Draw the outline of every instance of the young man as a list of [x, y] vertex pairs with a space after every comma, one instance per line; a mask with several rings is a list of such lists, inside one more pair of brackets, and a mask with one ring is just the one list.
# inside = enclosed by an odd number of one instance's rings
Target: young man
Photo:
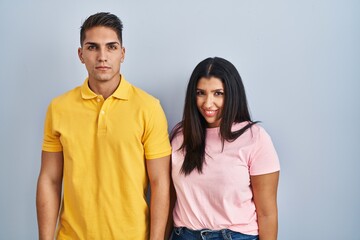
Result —
[[[80, 34], [81, 46], [78, 50], [80, 61], [85, 64], [88, 74], [84, 84], [54, 99], [48, 109], [45, 125], [41, 167], [37, 190], [37, 212], [40, 239], [125, 239], [159, 239], [163, 240], [169, 211], [170, 159], [171, 150], [168, 138], [166, 118], [158, 100], [130, 84], [120, 73], [120, 66], [125, 56], [125, 50], [122, 44], [122, 23], [118, 17], [109, 13], [98, 13], [89, 17], [82, 25]], [[150, 213], [146, 201], [146, 194], [149, 182], [151, 187]]]

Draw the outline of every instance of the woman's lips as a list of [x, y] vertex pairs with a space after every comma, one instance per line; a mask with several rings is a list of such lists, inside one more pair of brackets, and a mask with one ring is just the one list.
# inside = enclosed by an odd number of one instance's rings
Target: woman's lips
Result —
[[218, 110], [204, 110], [203, 108], [204, 115], [208, 117], [212, 117], [215, 116]]

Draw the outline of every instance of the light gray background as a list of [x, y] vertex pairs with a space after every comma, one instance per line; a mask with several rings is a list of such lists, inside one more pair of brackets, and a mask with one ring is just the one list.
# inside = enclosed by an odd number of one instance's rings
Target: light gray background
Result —
[[279, 190], [279, 240], [330, 239], [359, 239], [360, 193], [360, 143], [360, 65], [360, 2], [355, 0], [305, 0], [301, 1], [229, 0], [219, 1], [209, 0], [95, 1], [24, 1], [0, 0], [0, 79], [1, 83], [0, 106], [0, 214], [0, 239], [37, 239], [35, 200], [36, 181], [39, 170], [44, 116], [48, 104], [52, 98], [82, 83], [86, 76], [85, 68], [76, 57], [79, 44], [79, 27], [87, 16], [100, 11], [109, 11], [118, 15], [124, 22], [124, 44], [126, 48], [126, 58], [121, 70], [129, 81], [159, 98], [167, 115], [170, 129], [181, 118], [185, 89], [190, 73], [198, 62], [209, 56], [220, 56], [234, 62], [244, 81], [253, 118], [261, 121], [272, 137], [280, 157], [282, 169]]

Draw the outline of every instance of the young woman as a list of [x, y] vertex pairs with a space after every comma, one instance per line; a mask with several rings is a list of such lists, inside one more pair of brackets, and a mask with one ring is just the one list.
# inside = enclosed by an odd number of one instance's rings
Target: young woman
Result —
[[187, 89], [183, 117], [182, 121], [176, 125], [171, 135], [172, 149], [172, 177], [177, 197], [173, 212], [174, 228], [170, 239], [175, 240], [210, 239], [247, 239], [273, 240], [277, 239], [277, 190], [280, 166], [277, 155], [270, 138], [264, 129], [251, 119], [247, 105], [245, 90], [240, 76], [233, 64], [224, 59], [216, 57], [205, 59], [197, 65], [192, 74]]

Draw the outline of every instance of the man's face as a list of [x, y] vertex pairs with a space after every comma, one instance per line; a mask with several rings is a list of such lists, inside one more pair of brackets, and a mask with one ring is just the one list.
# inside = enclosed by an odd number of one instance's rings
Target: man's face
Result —
[[108, 27], [98, 26], [90, 29], [85, 32], [85, 38], [82, 47], [78, 49], [78, 54], [80, 59], [82, 63], [84, 63], [88, 72], [90, 82], [98, 82], [98, 83], [110, 81], [118, 81], [120, 73], [120, 66], [124, 59], [125, 55], [125, 50], [122, 46], [115, 31]]

